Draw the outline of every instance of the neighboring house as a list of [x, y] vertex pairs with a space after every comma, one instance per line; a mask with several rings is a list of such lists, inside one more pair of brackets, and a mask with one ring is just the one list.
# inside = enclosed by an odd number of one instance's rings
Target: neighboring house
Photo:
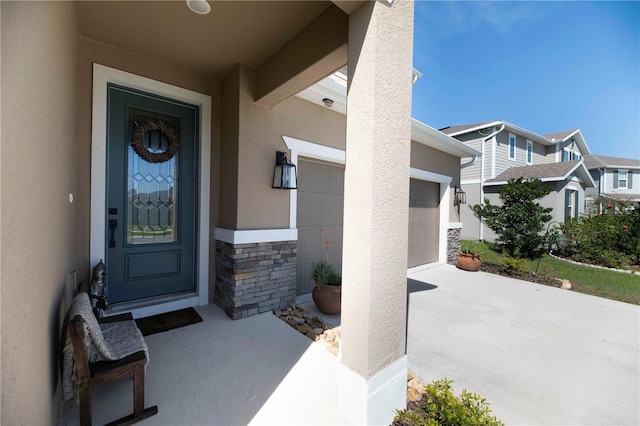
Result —
[[588, 211], [597, 212], [602, 211], [602, 204], [609, 201], [640, 202], [640, 160], [631, 159], [598, 155], [587, 155], [584, 159], [585, 164], [592, 176], [595, 183], [595, 187], [587, 189], [585, 195], [585, 209]]
[[[411, 123], [413, 3], [408, 1], [213, 2], [210, 15], [195, 15], [183, 1], [115, 2], [4, 2], [0, 2], [2, 54], [2, 158], [1, 167], [2, 375], [2, 424], [56, 424], [61, 392], [57, 354], [63, 316], [79, 283], [90, 281], [91, 268], [102, 258], [107, 263], [109, 297], [115, 313], [130, 309], [136, 317], [215, 302], [235, 319], [281, 307], [295, 300], [297, 253], [303, 225], [297, 214], [323, 175], [344, 175], [344, 194], [337, 187], [341, 178], [330, 178], [315, 205], [343, 202], [342, 245], [343, 286], [353, 286], [342, 294], [342, 335], [336, 394], [340, 412], [353, 424], [390, 424], [394, 410], [406, 403], [406, 279], [411, 176], [417, 179], [416, 204], [426, 199], [437, 217], [421, 219], [427, 229], [438, 228], [437, 258], [441, 259], [443, 234], [457, 218], [449, 205], [460, 156], [474, 156], [473, 152], [423, 125]], [[346, 116], [294, 96], [349, 63], [348, 114]], [[287, 151], [299, 167], [301, 193], [272, 188], [276, 151]], [[158, 120], [177, 132], [148, 130], [131, 149], [132, 136], [147, 119]], [[148, 150], [160, 162], [151, 164], [140, 154]], [[315, 229], [317, 220], [304, 222]]]
[[461, 188], [466, 192], [467, 206], [462, 206], [460, 212], [463, 225], [462, 239], [472, 239], [493, 240], [496, 236], [474, 216], [468, 206], [482, 203], [486, 197], [494, 204], [499, 203], [498, 189], [510, 179], [521, 177], [528, 178], [540, 178], [553, 191], [541, 200], [542, 205], [553, 208], [552, 221], [562, 222], [571, 217], [577, 217], [582, 211], [585, 190], [595, 185], [584, 164], [583, 157], [590, 152], [585, 140], [579, 129], [570, 130], [546, 135], [540, 135], [505, 121], [495, 121], [465, 125], [451, 126], [440, 130], [482, 153], [481, 157], [463, 161], [461, 175]]

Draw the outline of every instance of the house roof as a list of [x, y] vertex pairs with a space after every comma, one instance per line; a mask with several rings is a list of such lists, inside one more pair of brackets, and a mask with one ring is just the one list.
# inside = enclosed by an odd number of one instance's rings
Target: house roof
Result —
[[491, 127], [499, 128], [504, 125], [504, 130], [516, 132], [526, 137], [543, 145], [549, 146], [556, 145], [561, 142], [574, 138], [575, 142], [579, 145], [582, 153], [586, 155], [590, 153], [589, 149], [584, 138], [579, 129], [567, 130], [546, 135], [542, 135], [535, 133], [503, 120], [484, 122], [470, 124], [450, 126], [440, 129], [443, 133], [453, 136], [470, 133], [475, 131], [479, 131]]
[[422, 144], [457, 157], [478, 157], [482, 153], [474, 149], [452, 137], [445, 134], [413, 118], [411, 120], [411, 139]]
[[640, 201], [640, 195], [634, 194], [624, 194], [616, 193], [618, 194], [606, 193], [602, 193], [598, 196], [614, 200], [630, 202], [629, 201], [633, 202]]
[[539, 178], [544, 182], [565, 180], [574, 174], [582, 179], [587, 187], [592, 187], [596, 185], [585, 167], [583, 161], [568, 161], [562, 162], [516, 167], [510, 168], [496, 177], [485, 182], [486, 185], [501, 185], [506, 183], [511, 179], [516, 179], [521, 177], [527, 179], [532, 179]]
[[444, 134], [451, 135], [465, 133], [470, 130], [483, 129], [491, 126], [498, 121], [490, 121], [488, 122], [483, 122], [470, 124], [449, 126], [439, 129]]
[[584, 159], [585, 164], [588, 169], [607, 168], [620, 168], [624, 167], [633, 168], [640, 168], [640, 160], [629, 159], [625, 158], [615, 157], [599, 155], [586, 155]]
[[569, 130], [561, 131], [544, 135], [547, 138], [553, 140], [564, 140], [568, 137], [580, 130], [578, 129], [573, 129]]

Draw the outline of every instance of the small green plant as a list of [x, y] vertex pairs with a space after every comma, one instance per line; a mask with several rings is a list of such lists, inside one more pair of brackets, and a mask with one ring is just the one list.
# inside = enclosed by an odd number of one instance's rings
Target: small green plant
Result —
[[478, 247], [476, 243], [471, 241], [470, 241], [465, 240], [461, 241], [461, 247], [460, 249], [461, 253], [468, 255], [473, 256], [479, 257], [479, 252]]
[[328, 263], [330, 242], [328, 240], [323, 242], [323, 238], [324, 230], [320, 227], [319, 231], [321, 242], [325, 252], [324, 257], [317, 262], [313, 262], [310, 271], [310, 275], [317, 285], [341, 285], [341, 277], [332, 265]]
[[319, 285], [339, 285], [341, 280], [340, 276], [338, 275], [333, 266], [328, 263], [323, 259], [312, 263], [310, 274], [311, 278]]
[[483, 398], [477, 394], [463, 390], [459, 397], [455, 396], [451, 387], [452, 381], [445, 378], [424, 386], [425, 394], [416, 408], [410, 410], [396, 411], [393, 426], [437, 426], [441, 425], [462, 426], [495, 426], [504, 424], [495, 417], [491, 415], [490, 404]]
[[507, 274], [512, 275], [522, 275], [526, 271], [527, 261], [523, 259], [504, 256], [501, 261], [501, 267]]

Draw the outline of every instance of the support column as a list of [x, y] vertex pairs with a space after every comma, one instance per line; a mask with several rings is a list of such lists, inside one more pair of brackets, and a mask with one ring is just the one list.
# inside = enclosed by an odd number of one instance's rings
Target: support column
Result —
[[355, 424], [390, 424], [396, 408], [405, 409], [407, 364], [405, 351], [406, 333], [406, 284], [410, 151], [413, 24], [413, 2], [397, 0], [390, 5], [388, 1], [368, 2], [349, 16], [349, 72], [345, 183], [343, 264], [341, 360], [338, 371], [338, 405], [342, 415]]

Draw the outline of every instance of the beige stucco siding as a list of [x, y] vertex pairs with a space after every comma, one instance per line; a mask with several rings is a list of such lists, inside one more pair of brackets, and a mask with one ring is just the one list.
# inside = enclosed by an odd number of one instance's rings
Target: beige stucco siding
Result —
[[[452, 188], [449, 202], [450, 206], [449, 212], [449, 222], [458, 222], [459, 218], [456, 209], [454, 208], [453, 201], [454, 186], [460, 186], [460, 159], [457, 157], [432, 148], [416, 142], [412, 141], [411, 146], [411, 167], [443, 175], [453, 177], [450, 186]], [[442, 229], [446, 229], [448, 224], [440, 224]]]
[[79, 37], [79, 54], [77, 78], [78, 82], [78, 111], [76, 166], [78, 171], [77, 206], [78, 218], [76, 228], [77, 247], [76, 251], [78, 276], [79, 280], [88, 281], [90, 277], [90, 219], [91, 183], [89, 178], [91, 162], [91, 139], [93, 63], [97, 63], [211, 96], [212, 100], [211, 171], [211, 181], [210, 185], [211, 203], [210, 216], [211, 228], [217, 226], [218, 220], [220, 161], [220, 88], [219, 82], [188, 72], [84, 38]]
[[57, 423], [59, 387], [57, 351], [62, 315], [70, 299], [72, 283], [70, 272], [74, 269], [75, 205], [69, 203], [69, 194], [77, 195], [75, 185], [76, 62], [77, 50], [76, 24], [73, 4], [69, 2], [6, 2], [1, 3], [2, 82], [1, 230], [0, 244], [2, 248], [0, 268], [2, 275], [1, 325], [1, 423], [8, 425], [40, 425]]
[[240, 123], [238, 143], [238, 165], [237, 229], [268, 229], [289, 227], [289, 192], [271, 188], [274, 168], [276, 151], [288, 151], [281, 135], [289, 136], [303, 140], [340, 149], [345, 149], [346, 123], [344, 116], [335, 112], [295, 97], [290, 98], [271, 109], [254, 103], [252, 94], [255, 72], [248, 67], [240, 66], [234, 72], [239, 73]]

